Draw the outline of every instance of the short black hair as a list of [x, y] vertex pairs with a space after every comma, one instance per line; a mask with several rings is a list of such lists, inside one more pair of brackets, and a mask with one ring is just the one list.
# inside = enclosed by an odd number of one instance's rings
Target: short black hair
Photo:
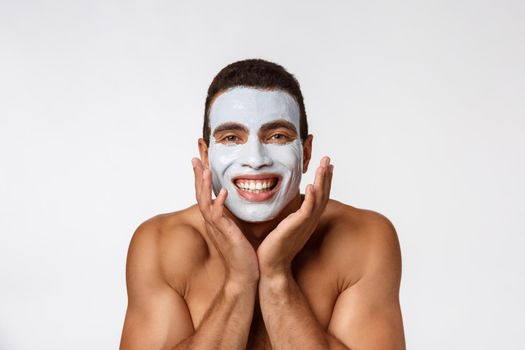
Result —
[[208, 146], [211, 132], [209, 124], [209, 110], [216, 96], [221, 93], [231, 88], [239, 86], [273, 90], [278, 89], [286, 91], [295, 99], [298, 104], [300, 112], [300, 137], [303, 142], [308, 134], [308, 127], [304, 102], [299, 83], [295, 77], [281, 66], [275, 63], [261, 59], [247, 59], [232, 63], [223, 68], [214, 78], [208, 89], [205, 105], [203, 129], [203, 139]]

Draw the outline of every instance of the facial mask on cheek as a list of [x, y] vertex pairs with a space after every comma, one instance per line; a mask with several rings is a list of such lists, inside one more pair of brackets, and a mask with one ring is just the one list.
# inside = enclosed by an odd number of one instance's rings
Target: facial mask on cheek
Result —
[[[267, 122], [284, 119], [294, 125], [295, 129], [299, 131], [299, 110], [296, 102], [288, 93], [279, 90], [269, 91], [238, 87], [220, 95], [214, 103], [210, 115], [210, 125], [212, 132], [220, 123], [232, 122], [241, 124], [249, 130], [248, 141], [240, 144], [227, 144], [219, 143], [211, 136], [208, 154], [213, 181], [213, 190], [216, 196], [223, 186], [229, 191], [225, 204], [230, 211], [241, 220], [253, 222], [267, 221], [275, 218], [298, 193], [302, 174], [303, 150], [299, 136], [294, 140], [284, 144], [264, 143], [259, 140], [258, 133], [261, 126]], [[276, 181], [275, 187], [272, 182]]]

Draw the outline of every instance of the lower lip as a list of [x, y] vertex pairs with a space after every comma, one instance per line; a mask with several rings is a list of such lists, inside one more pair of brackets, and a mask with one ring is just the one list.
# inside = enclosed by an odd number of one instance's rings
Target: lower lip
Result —
[[255, 192], [246, 191], [239, 188], [234, 184], [235, 187], [240, 196], [245, 199], [252, 202], [261, 202], [266, 201], [273, 197], [279, 188], [281, 184], [281, 180], [278, 180], [278, 182], [272, 190], [257, 193]]

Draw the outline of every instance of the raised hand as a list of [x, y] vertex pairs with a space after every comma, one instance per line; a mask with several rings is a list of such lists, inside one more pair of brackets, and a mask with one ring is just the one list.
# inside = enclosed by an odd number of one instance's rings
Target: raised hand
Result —
[[259, 277], [259, 270], [256, 252], [239, 228], [231, 219], [224, 215], [224, 205], [227, 195], [227, 191], [224, 187], [213, 201], [211, 197], [212, 177], [210, 169], [205, 169], [201, 161], [194, 157], [192, 161], [195, 177], [195, 185], [196, 197], [199, 208], [205, 221], [207, 237], [213, 242], [223, 261], [226, 271], [226, 282], [233, 283], [241, 286], [253, 284], [257, 284]]
[[257, 253], [261, 277], [273, 277], [291, 273], [291, 262], [297, 254], [304, 246], [316, 228], [320, 217], [324, 210], [328, 201], [330, 192], [333, 169], [329, 157], [323, 157], [316, 171], [314, 183], [306, 186], [304, 201], [299, 209], [287, 217], [271, 232], [267, 236], [257, 249]]

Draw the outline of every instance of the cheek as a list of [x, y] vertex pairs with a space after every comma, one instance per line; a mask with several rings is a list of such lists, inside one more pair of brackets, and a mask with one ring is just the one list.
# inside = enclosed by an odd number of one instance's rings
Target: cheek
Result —
[[292, 171], [300, 171], [302, 168], [302, 147], [300, 141], [297, 140], [289, 144], [283, 145], [267, 145], [268, 154], [274, 161], [279, 163], [283, 165], [287, 168]]
[[234, 163], [235, 159], [237, 159], [241, 150], [240, 146], [236, 145], [232, 146], [224, 146], [226, 145], [211, 143], [209, 150], [209, 156], [210, 168], [218, 174], [216, 175], [224, 175], [224, 173], [229, 166]]

